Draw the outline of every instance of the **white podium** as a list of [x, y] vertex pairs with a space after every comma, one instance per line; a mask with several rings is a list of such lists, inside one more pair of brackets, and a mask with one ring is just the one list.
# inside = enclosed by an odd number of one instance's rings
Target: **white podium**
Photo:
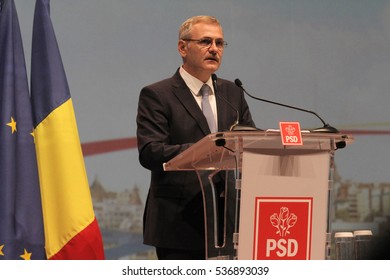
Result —
[[[266, 260], [285, 259], [289, 260], [318, 259], [326, 259], [330, 257], [332, 195], [334, 157], [335, 151], [353, 142], [352, 136], [339, 133], [302, 133], [303, 146], [284, 146], [278, 131], [230, 131], [210, 134], [173, 159], [163, 165], [165, 171], [195, 171], [198, 175], [202, 190], [205, 213], [205, 225], [206, 255], [207, 259], [225, 259]], [[224, 183], [221, 190], [221, 178]]]

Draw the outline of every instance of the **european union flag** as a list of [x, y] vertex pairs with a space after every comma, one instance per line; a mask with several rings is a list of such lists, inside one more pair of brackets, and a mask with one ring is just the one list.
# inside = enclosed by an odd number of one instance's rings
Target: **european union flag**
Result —
[[40, 192], [34, 141], [32, 114], [21, 34], [15, 5], [13, 0], [0, 0], [0, 259], [45, 259], [43, 222]]

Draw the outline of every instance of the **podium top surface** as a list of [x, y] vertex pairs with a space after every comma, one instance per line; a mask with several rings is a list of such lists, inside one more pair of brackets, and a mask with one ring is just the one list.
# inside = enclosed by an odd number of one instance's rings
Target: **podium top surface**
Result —
[[241, 168], [242, 158], [242, 152], [249, 151], [263, 154], [274, 155], [300, 155], [327, 151], [331, 152], [350, 144], [354, 141], [353, 136], [340, 133], [318, 133], [302, 132], [303, 145], [293, 146], [283, 146], [279, 130], [269, 130], [267, 131], [235, 131], [219, 132], [207, 135], [199, 141], [195, 143], [189, 148], [163, 165], [165, 171], [206, 170], [233, 170], [237, 168]]

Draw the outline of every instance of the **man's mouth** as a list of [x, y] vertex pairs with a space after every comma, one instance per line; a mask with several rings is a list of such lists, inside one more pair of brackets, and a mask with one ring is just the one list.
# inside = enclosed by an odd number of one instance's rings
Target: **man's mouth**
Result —
[[209, 57], [207, 58], [206, 59], [206, 60], [211, 61], [219, 62], [218, 58], [214, 57]]

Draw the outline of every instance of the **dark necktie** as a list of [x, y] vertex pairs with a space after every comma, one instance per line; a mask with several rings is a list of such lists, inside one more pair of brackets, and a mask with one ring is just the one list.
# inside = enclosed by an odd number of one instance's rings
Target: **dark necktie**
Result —
[[205, 116], [207, 120], [211, 133], [213, 133], [217, 132], [217, 127], [213, 112], [212, 111], [211, 106], [209, 101], [209, 97], [211, 90], [211, 88], [206, 84], [204, 84], [200, 90], [199, 92], [202, 96], [202, 100], [201, 105], [203, 113]]

